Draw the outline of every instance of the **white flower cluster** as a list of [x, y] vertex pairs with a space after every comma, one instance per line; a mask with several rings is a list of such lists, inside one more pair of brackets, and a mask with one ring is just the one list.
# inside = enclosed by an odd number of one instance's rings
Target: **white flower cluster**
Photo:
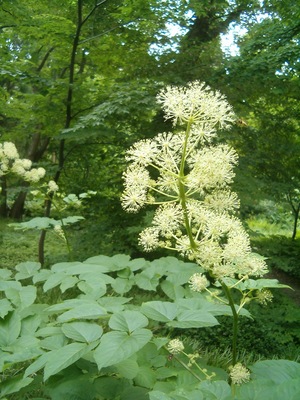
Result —
[[196, 273], [192, 275], [188, 282], [190, 287], [192, 291], [200, 292], [205, 290], [209, 285], [209, 282], [205, 275], [200, 273]]
[[139, 244], [148, 252], [160, 247], [175, 250], [189, 259], [198, 263], [216, 278], [240, 276], [260, 276], [267, 272], [266, 263], [251, 252], [250, 241], [241, 223], [234, 215], [239, 206], [239, 198], [229, 189], [235, 175], [233, 169], [238, 161], [238, 156], [232, 148], [223, 144], [213, 145], [211, 141], [219, 127], [227, 127], [234, 117], [231, 107], [221, 93], [215, 92], [196, 80], [185, 88], [177, 87], [168, 87], [158, 95], [158, 100], [162, 105], [167, 118], [173, 119], [174, 123], [185, 124], [186, 130], [173, 133], [161, 133], [153, 139], [142, 140], [136, 143], [128, 150], [126, 158], [130, 165], [123, 175], [125, 188], [121, 198], [123, 208], [129, 212], [137, 212], [146, 204], [158, 205], [151, 226], [140, 233]]
[[14, 144], [10, 142], [0, 143], [0, 176], [6, 175], [7, 173], [11, 172], [22, 177], [25, 181], [32, 182], [37, 182], [44, 177], [46, 172], [44, 168], [31, 168], [32, 164], [31, 160], [27, 159], [21, 159], [16, 148]]
[[233, 384], [240, 385], [240, 384], [248, 382], [250, 379], [250, 374], [249, 370], [240, 363], [238, 363], [236, 364], [230, 368], [230, 377]]
[[170, 353], [175, 355], [180, 353], [184, 350], [184, 346], [183, 342], [178, 339], [173, 339], [168, 343], [167, 348]]

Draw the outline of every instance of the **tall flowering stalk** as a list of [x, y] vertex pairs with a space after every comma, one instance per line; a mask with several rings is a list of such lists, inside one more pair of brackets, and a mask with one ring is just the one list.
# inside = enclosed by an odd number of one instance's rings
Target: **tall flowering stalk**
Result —
[[[226, 144], [213, 144], [219, 129], [228, 129], [235, 118], [231, 107], [223, 95], [213, 91], [205, 84], [195, 81], [184, 87], [176, 87], [170, 86], [160, 92], [157, 97], [158, 102], [162, 105], [166, 118], [173, 121], [174, 133], [167, 132], [159, 134], [153, 139], [142, 140], [136, 143], [128, 150], [126, 158], [130, 164], [124, 175], [125, 189], [121, 197], [122, 206], [126, 211], [136, 213], [147, 204], [158, 206], [155, 212], [151, 226], [143, 230], [139, 237], [139, 243], [147, 252], [161, 247], [179, 252], [183, 256], [199, 264], [209, 276], [221, 285], [232, 309], [234, 325], [233, 332], [233, 364], [236, 364], [236, 345], [238, 312], [232, 298], [231, 289], [239, 282], [246, 280], [251, 276], [260, 277], [267, 272], [265, 261], [251, 251], [249, 238], [240, 221], [235, 215], [239, 205], [239, 200], [236, 194], [230, 190], [230, 186], [235, 175], [233, 169], [238, 161], [237, 153]], [[207, 290], [208, 280], [199, 273], [189, 279], [191, 290]], [[229, 286], [230, 279], [235, 283]]]

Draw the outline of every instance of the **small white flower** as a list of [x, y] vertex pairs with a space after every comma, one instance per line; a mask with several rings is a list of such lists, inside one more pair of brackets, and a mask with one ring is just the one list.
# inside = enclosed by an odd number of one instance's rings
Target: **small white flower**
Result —
[[213, 92], [206, 84], [195, 81], [190, 83], [185, 87], [168, 86], [158, 94], [157, 101], [161, 104], [165, 112], [167, 118], [173, 119], [175, 124], [178, 122], [192, 122], [194, 123], [206, 121], [212, 127], [218, 124], [222, 127], [224, 127], [234, 120], [234, 115], [230, 106], [224, 96], [217, 91]]
[[178, 354], [184, 350], [184, 347], [183, 342], [178, 339], [171, 339], [167, 346], [168, 351], [172, 354]]
[[127, 152], [126, 160], [128, 161], [132, 161], [134, 164], [138, 164], [142, 166], [146, 166], [150, 164], [155, 157], [158, 151], [155, 142], [149, 139], [145, 140], [142, 140], [138, 142], [135, 143]]
[[209, 282], [204, 274], [198, 273], [194, 273], [190, 278], [188, 282], [191, 290], [196, 292], [200, 292], [205, 290], [205, 288], [209, 286]]
[[257, 301], [261, 304], [263, 305], [267, 305], [267, 303], [272, 301], [273, 299], [273, 295], [271, 291], [267, 289], [262, 289], [261, 291], [257, 291], [256, 296]]
[[121, 197], [121, 202], [122, 206], [125, 211], [135, 213], [137, 212], [143, 207], [147, 200], [147, 196], [145, 191], [143, 190], [138, 191], [134, 188], [127, 188], [123, 193]]
[[182, 218], [182, 210], [179, 205], [171, 204], [166, 204], [159, 207], [156, 211], [153, 220], [153, 224], [161, 233], [161, 234], [165, 235], [172, 232], [177, 231], [183, 221]]
[[19, 158], [19, 155], [17, 150], [14, 144], [15, 143], [9, 142], [4, 142], [2, 145], [2, 150], [5, 156], [9, 159], [15, 159]]
[[51, 193], [51, 192], [53, 193], [57, 192], [59, 189], [58, 185], [57, 184], [54, 180], [50, 180], [48, 183], [48, 191], [46, 192]]
[[159, 234], [158, 230], [152, 227], [144, 229], [140, 234], [139, 237], [139, 245], [141, 245], [145, 251], [149, 252], [154, 250], [159, 247], [160, 242], [159, 239]]
[[249, 370], [240, 363], [238, 363], [233, 366], [233, 367], [230, 368], [230, 377], [233, 384], [235, 384], [240, 385], [240, 384], [248, 382], [250, 379], [250, 374]]

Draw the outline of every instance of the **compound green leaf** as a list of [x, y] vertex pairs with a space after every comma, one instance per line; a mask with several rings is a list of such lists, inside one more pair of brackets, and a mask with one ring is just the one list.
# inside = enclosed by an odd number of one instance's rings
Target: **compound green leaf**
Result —
[[99, 369], [119, 363], [128, 358], [135, 353], [145, 345], [149, 342], [152, 336], [152, 331], [145, 329], [137, 329], [129, 335], [126, 332], [116, 331], [109, 332], [103, 335], [100, 341], [100, 344], [94, 352], [94, 357]]
[[151, 301], [153, 302], [147, 302], [142, 304], [141, 310], [147, 317], [156, 321], [164, 322], [168, 322], [173, 320], [176, 317], [177, 313], [177, 308], [176, 304], [169, 302], [155, 301]]
[[58, 322], [68, 322], [72, 320], [81, 319], [97, 319], [106, 315], [106, 312], [100, 305], [96, 304], [90, 304], [87, 308], [87, 306], [83, 304], [76, 307], [62, 314], [57, 318]]
[[57, 350], [52, 351], [48, 353], [48, 356], [46, 360], [44, 371], [44, 380], [46, 380], [51, 376], [56, 374], [62, 370], [73, 364], [95, 347], [98, 343], [93, 343], [89, 345], [82, 343], [71, 343]]
[[137, 311], [133, 311], [127, 310], [122, 312], [115, 314], [110, 318], [109, 323], [110, 328], [114, 330], [122, 331], [131, 333], [132, 332], [136, 330], [136, 329], [143, 328], [148, 325], [148, 319], [141, 313]]
[[73, 322], [69, 323], [62, 324], [62, 331], [65, 335], [67, 337], [76, 341], [90, 343], [100, 338], [103, 332], [102, 327], [97, 324], [93, 323], [85, 322]]

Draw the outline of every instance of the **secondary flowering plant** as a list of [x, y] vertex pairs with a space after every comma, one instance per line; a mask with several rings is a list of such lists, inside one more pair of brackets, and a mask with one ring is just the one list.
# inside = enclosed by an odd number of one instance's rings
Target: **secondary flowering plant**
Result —
[[[151, 251], [160, 247], [178, 252], [182, 256], [200, 265], [199, 272], [192, 275], [188, 281], [191, 291], [207, 291], [218, 301], [230, 305], [233, 317], [232, 365], [237, 364], [237, 341], [238, 317], [244, 305], [254, 299], [264, 304], [271, 299], [271, 293], [264, 287], [272, 287], [266, 279], [252, 279], [261, 277], [268, 271], [264, 258], [252, 252], [249, 237], [236, 213], [239, 207], [239, 198], [230, 188], [235, 175], [234, 169], [238, 161], [238, 155], [229, 145], [214, 142], [220, 129], [228, 129], [235, 119], [232, 109], [224, 96], [196, 80], [185, 87], [169, 86], [158, 94], [157, 98], [165, 113], [166, 119], [173, 120], [174, 132], [159, 133], [154, 139], [141, 140], [133, 145], [127, 152], [126, 159], [130, 163], [124, 175], [124, 191], [121, 198], [123, 208], [128, 212], [136, 213], [146, 205], [157, 206], [151, 225], [140, 233], [139, 243], [145, 251]], [[232, 292], [234, 288], [240, 293], [239, 305], [234, 304]], [[225, 296], [219, 295], [221, 287]], [[237, 371], [242, 370], [238, 364]], [[232, 379], [233, 383], [239, 381]]]
[[41, 167], [37, 168], [32, 168], [32, 161], [28, 159], [24, 159], [20, 158], [19, 154], [13, 142], [4, 142], [0, 144], [0, 177], [1, 177], [9, 173], [12, 173], [23, 178], [26, 181], [33, 183], [40, 181], [44, 177], [46, 172], [44, 168]]

